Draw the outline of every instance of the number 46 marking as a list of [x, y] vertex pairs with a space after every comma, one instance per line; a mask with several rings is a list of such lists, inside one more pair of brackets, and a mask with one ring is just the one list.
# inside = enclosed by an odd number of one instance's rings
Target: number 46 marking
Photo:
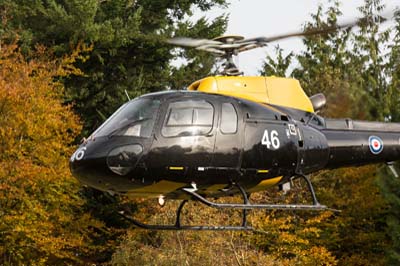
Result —
[[278, 133], [276, 130], [272, 130], [270, 134], [269, 134], [268, 130], [265, 130], [261, 141], [262, 145], [266, 145], [268, 149], [271, 149], [271, 144], [273, 149], [278, 149], [280, 146], [280, 141], [278, 137]]

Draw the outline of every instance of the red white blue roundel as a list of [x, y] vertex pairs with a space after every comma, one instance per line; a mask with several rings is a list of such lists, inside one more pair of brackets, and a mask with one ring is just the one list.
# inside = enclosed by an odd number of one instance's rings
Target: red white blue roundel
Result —
[[380, 154], [383, 149], [383, 143], [382, 139], [376, 136], [370, 136], [369, 139], [369, 145], [370, 151], [374, 154]]

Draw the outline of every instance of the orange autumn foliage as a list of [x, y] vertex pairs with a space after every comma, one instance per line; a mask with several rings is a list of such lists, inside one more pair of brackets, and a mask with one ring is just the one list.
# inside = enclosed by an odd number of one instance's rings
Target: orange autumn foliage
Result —
[[67, 265], [83, 263], [81, 258], [88, 250], [87, 243], [92, 226], [101, 226], [87, 214], [81, 213], [79, 207], [84, 203], [78, 196], [79, 185], [70, 175], [68, 167], [68, 158], [72, 151], [71, 144], [81, 128], [78, 117], [72, 112], [71, 107], [62, 105], [63, 86], [54, 79], [77, 70], [65, 64], [72, 61], [70, 57], [59, 63], [48, 58], [45, 48], [38, 47], [35, 55], [28, 61], [22, 56], [16, 45], [2, 45], [0, 55], [0, 265]]

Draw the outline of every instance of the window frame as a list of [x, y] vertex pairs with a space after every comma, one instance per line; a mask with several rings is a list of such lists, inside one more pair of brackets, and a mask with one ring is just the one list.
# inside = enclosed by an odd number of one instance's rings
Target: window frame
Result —
[[[231, 102], [224, 102], [222, 103], [221, 104], [220, 122], [220, 124], [219, 131], [224, 135], [233, 135], [238, 133], [239, 121], [239, 115], [237, 109], [233, 103]], [[223, 116], [223, 106], [224, 104], [228, 104], [228, 105], [232, 106], [233, 109], [236, 116], [236, 128], [234, 132], [224, 132], [222, 128]]]
[[[204, 99], [178, 99], [180, 100], [171, 101], [166, 104], [165, 114], [163, 120], [162, 126], [160, 129], [160, 133], [162, 137], [167, 138], [185, 137], [194, 136], [205, 136], [209, 134], [213, 130], [215, 122], [215, 107], [213, 103]], [[193, 106], [182, 107], [178, 108], [171, 108], [171, 105], [178, 103], [183, 103], [186, 102], [196, 102], [208, 104], [211, 108], [212, 111], [211, 124], [207, 125], [203, 124], [198, 125], [194, 124], [194, 117], [195, 109], [204, 109], [208, 110], [210, 108], [201, 108]], [[192, 111], [192, 124], [188, 125], [189, 124], [179, 125], [168, 125], [172, 111], [182, 109], [189, 109], [189, 107]], [[188, 130], [183, 130], [181, 133], [172, 135], [166, 134], [164, 130], [166, 128], [186, 128], [184, 129], [193, 128], [209, 128], [208, 132], [196, 132], [192, 134], [186, 135], [180, 135]]]

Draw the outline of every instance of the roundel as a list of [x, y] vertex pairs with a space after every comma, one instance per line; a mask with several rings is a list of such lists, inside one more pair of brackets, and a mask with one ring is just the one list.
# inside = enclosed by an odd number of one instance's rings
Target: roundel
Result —
[[383, 142], [380, 137], [374, 136], [370, 136], [369, 139], [369, 145], [370, 151], [374, 154], [380, 154], [383, 149]]

